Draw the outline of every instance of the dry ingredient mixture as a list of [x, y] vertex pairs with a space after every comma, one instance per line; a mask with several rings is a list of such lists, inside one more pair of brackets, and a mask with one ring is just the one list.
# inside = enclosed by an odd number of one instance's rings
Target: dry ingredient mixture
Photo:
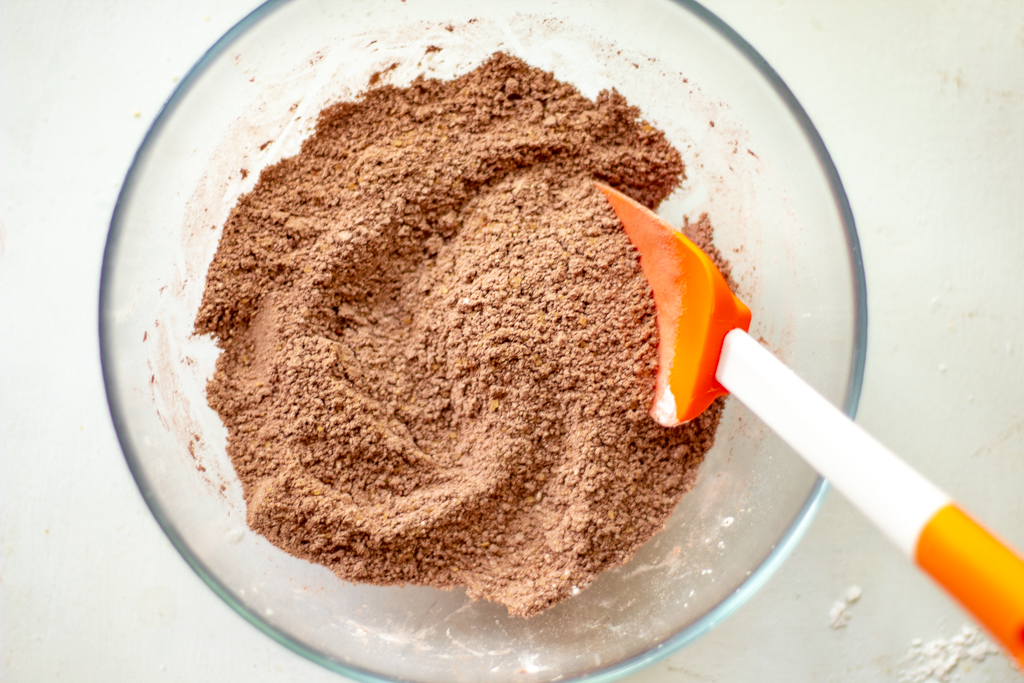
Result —
[[[657, 335], [652, 297], [628, 238], [592, 180], [606, 181], [653, 208], [679, 184], [685, 171], [678, 152], [614, 90], [589, 101], [569, 85], [508, 55], [496, 54], [476, 70], [449, 82], [419, 79], [406, 88], [374, 86], [359, 100], [327, 107], [299, 154], [266, 169], [231, 213], [210, 269], [195, 331], [212, 334], [223, 349], [207, 397], [228, 428], [228, 452], [243, 486], [250, 527], [295, 556], [325, 565], [346, 581], [467, 588], [469, 596], [503, 603], [513, 615], [530, 616], [586, 587], [604, 569], [623, 563], [666, 522], [712, 443], [722, 404], [718, 403], [689, 425], [664, 430], [647, 415], [656, 369]], [[721, 264], [705, 217], [689, 233]]]

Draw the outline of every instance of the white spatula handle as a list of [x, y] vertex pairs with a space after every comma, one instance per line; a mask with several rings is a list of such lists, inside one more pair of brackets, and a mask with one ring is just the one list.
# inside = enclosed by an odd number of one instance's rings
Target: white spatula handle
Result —
[[938, 511], [950, 503], [950, 498], [858, 426], [741, 329], [736, 329], [726, 335], [716, 375], [719, 382], [764, 422], [850, 501], [913, 560], [921, 530]]
[[715, 377], [845, 496], [915, 562], [983, 623], [1024, 669], [1024, 558], [951, 502], [950, 498], [876, 441], [739, 328], [727, 333]]

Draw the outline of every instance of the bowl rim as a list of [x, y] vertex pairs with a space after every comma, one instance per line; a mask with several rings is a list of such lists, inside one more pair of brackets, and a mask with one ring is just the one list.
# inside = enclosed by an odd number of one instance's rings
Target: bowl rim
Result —
[[[231, 594], [217, 576], [193, 553], [185, 539], [179, 536], [158, 503], [145, 493], [144, 479], [123, 427], [125, 423], [122, 404], [110, 388], [115, 384], [108, 343], [108, 318], [104, 313], [110, 293], [113, 253], [122, 231], [124, 206], [134, 182], [139, 164], [151, 141], [207, 66], [248, 29], [288, 0], [266, 0], [235, 24], [211, 46], [180, 81], [151, 124], [130, 165], [114, 206], [104, 250], [100, 281], [98, 327], [104, 387], [117, 438], [136, 485], [159, 526], [189, 566], [228, 605], [254, 627], [293, 652], [329, 670], [362, 683], [400, 683], [396, 679], [341, 662], [301, 642], [267, 622]], [[811, 146], [827, 180], [844, 229], [853, 286], [854, 310], [854, 344], [843, 410], [851, 419], [855, 418], [861, 393], [867, 348], [867, 291], [861, 250], [852, 210], [837, 170], [817, 130], [791, 90], [757, 50], [715, 14], [694, 0], [666, 0], [688, 11], [729, 42], [758, 71], [784, 103]], [[644, 651], [604, 669], [561, 680], [565, 683], [585, 680], [589, 683], [612, 681], [635, 672], [674, 653], [729, 616], [761, 588], [788, 557], [811, 524], [830, 486], [820, 475], [789, 529], [766, 557], [732, 593], [684, 629]]]

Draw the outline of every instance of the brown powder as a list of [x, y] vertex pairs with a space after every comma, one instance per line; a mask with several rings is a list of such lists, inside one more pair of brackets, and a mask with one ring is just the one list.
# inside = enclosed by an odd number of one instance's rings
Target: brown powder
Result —
[[[467, 587], [469, 596], [501, 602], [515, 615], [529, 616], [583, 589], [604, 569], [621, 564], [665, 524], [712, 442], [721, 403], [689, 425], [666, 431], [647, 415], [657, 361], [653, 301], [633, 250], [613, 213], [591, 182], [598, 178], [655, 207], [684, 177], [679, 153], [614, 90], [589, 101], [569, 85], [508, 55], [497, 54], [479, 68], [451, 82], [419, 79], [406, 89], [384, 86], [324, 110], [300, 154], [268, 168], [230, 214], [209, 274], [195, 330], [213, 334], [223, 350], [208, 389], [208, 400], [229, 429], [228, 451], [243, 485], [250, 526], [286, 552], [327, 566], [345, 580]], [[704, 217], [690, 232], [704, 247], [710, 247], [710, 226]]]

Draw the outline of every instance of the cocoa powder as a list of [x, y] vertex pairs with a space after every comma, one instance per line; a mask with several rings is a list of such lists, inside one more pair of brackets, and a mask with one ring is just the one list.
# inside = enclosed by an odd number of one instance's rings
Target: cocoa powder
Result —
[[[299, 154], [267, 168], [231, 213], [209, 272], [195, 331], [214, 335], [223, 352], [206, 391], [228, 430], [228, 452], [244, 487], [249, 527], [295, 556], [326, 565], [342, 579], [380, 584], [412, 583], [447, 588], [465, 586], [470, 597], [499, 601], [514, 615], [529, 616], [585, 588], [602, 570], [622, 563], [664, 526], [712, 442], [722, 403], [686, 426], [664, 430], [647, 415], [656, 368], [657, 335], [652, 297], [628, 238], [592, 180], [601, 179], [653, 208], [677, 186], [685, 171], [678, 152], [614, 90], [589, 101], [571, 86], [513, 57], [498, 53], [480, 67], [450, 82], [419, 79], [406, 88], [374, 86], [358, 100], [328, 107]], [[710, 226], [705, 219], [687, 228], [702, 247], [710, 248]]]

